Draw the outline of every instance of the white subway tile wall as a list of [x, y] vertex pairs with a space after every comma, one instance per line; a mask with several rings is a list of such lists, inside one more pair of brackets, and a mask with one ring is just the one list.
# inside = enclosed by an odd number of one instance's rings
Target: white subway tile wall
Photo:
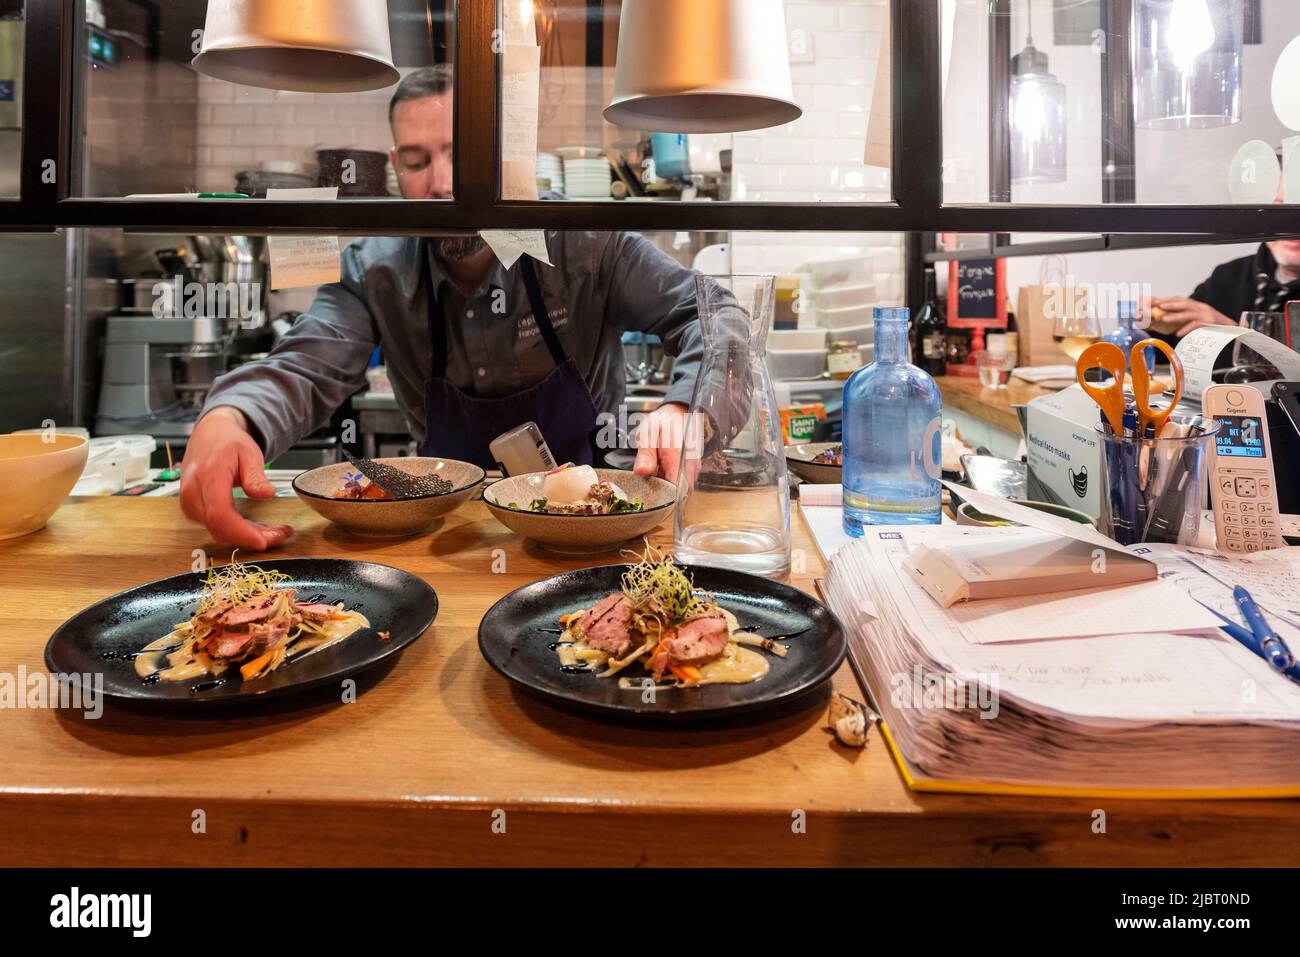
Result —
[[[733, 136], [733, 198], [751, 201], [835, 202], [881, 202], [890, 200], [889, 170], [864, 165], [868, 118], [876, 76], [876, 64], [882, 45], [888, 41], [886, 0], [786, 0], [785, 10], [792, 51], [792, 75], [795, 97], [805, 112], [799, 120], [781, 127]], [[902, 238], [896, 234], [849, 233], [744, 232], [732, 235], [732, 267], [734, 271], [788, 273], [807, 261], [872, 256], [881, 305], [902, 303]]]

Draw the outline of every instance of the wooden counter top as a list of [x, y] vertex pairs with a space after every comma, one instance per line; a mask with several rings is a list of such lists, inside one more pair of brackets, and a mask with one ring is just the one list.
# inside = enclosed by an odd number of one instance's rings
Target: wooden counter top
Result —
[[1018, 436], [1021, 432], [1019, 419], [1012, 405], [1022, 405], [1039, 396], [1057, 391], [1028, 383], [1013, 377], [1006, 389], [987, 389], [982, 386], [978, 377], [952, 376], [936, 377], [945, 408], [959, 409], [998, 428]]
[[[362, 678], [356, 703], [342, 705], [331, 692], [197, 718], [108, 706], [99, 721], [52, 710], [0, 709], [0, 863], [7, 865], [632, 864], [1115, 864], [1153, 865], [1300, 864], [1300, 802], [1105, 802], [1107, 834], [1093, 833], [1095, 801], [919, 795], [907, 792], [876, 733], [865, 752], [843, 748], [824, 729], [824, 698], [768, 720], [709, 728], [661, 728], [603, 723], [574, 715], [517, 693], [482, 660], [475, 644], [478, 620], [493, 601], [524, 583], [576, 566], [525, 546], [475, 502], [454, 513], [431, 535], [389, 544], [346, 537], [295, 501], [278, 500], [251, 505], [255, 518], [294, 523], [299, 534], [281, 554], [366, 558], [407, 568], [434, 584], [442, 605], [435, 625], [390, 667]], [[95, 600], [136, 584], [189, 570], [194, 548], [214, 549], [203, 531], [182, 519], [175, 500], [69, 500], [44, 531], [0, 545], [0, 672], [42, 671], [44, 643], [62, 621]], [[823, 567], [801, 518], [796, 521], [796, 585], [808, 589]], [[861, 697], [847, 664], [834, 679], [834, 686]]]

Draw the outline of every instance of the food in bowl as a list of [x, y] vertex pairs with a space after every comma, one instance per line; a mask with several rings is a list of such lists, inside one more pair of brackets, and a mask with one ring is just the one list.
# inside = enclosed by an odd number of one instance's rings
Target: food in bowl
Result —
[[[546, 474], [542, 484], [542, 495], [530, 501], [526, 507], [527, 511], [550, 514], [597, 515], [619, 514], [642, 511], [644, 507], [643, 500], [630, 498], [618, 485], [607, 479], [602, 479], [591, 466], [568, 463]], [[517, 509], [522, 508], [518, 503], [510, 502], [504, 506]]]
[[841, 444], [824, 450], [814, 455], [810, 462], [819, 465], [837, 466], [842, 467], [843, 461], [843, 449]]
[[[360, 472], [347, 472], [344, 484], [332, 493], [332, 498], [346, 500], [391, 500], [394, 498], [384, 488], [366, 478]], [[422, 488], [426, 488], [429, 495], [440, 495], [450, 493], [453, 489], [452, 483], [436, 475], [423, 477]]]
[[383, 490], [356, 476], [356, 470], [347, 463], [338, 463], [304, 472], [293, 480], [293, 489], [302, 501], [327, 520], [356, 534], [375, 536], [393, 536], [413, 534], [424, 530], [469, 499], [484, 479], [485, 472], [474, 464], [454, 460], [415, 456], [375, 460], [380, 464], [400, 469], [419, 480], [423, 486], [446, 490], [412, 498], [395, 499], [379, 493]]
[[[629, 541], [643, 536], [670, 516], [677, 497], [676, 485], [663, 479], [609, 468], [594, 468], [595, 481], [585, 470], [565, 469], [572, 474], [546, 484], [552, 473], [542, 471], [506, 477], [488, 486], [483, 493], [483, 500], [493, 515], [507, 528], [553, 551], [574, 555], [587, 554], [620, 548]], [[630, 503], [616, 511], [594, 503], [595, 507], [588, 507], [586, 498], [593, 486], [608, 482], [623, 497], [613, 500]], [[546, 507], [535, 510], [529, 506], [546, 498]], [[577, 507], [565, 511], [565, 504]]]
[[332, 499], [357, 500], [391, 499], [390, 495], [381, 487], [366, 479], [359, 473], [348, 472], [343, 485], [332, 493]]

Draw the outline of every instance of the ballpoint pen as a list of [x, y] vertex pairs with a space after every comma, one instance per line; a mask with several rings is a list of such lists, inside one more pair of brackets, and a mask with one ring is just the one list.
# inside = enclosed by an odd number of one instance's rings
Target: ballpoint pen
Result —
[[1295, 665], [1295, 660], [1286, 644], [1278, 633], [1267, 623], [1252, 597], [1244, 588], [1239, 586], [1233, 589], [1233, 596], [1241, 610], [1258, 644], [1259, 652], [1277, 672], [1286, 672]]
[[[1203, 602], [1199, 602], [1204, 607], [1225, 623], [1219, 628], [1253, 653], [1262, 658], [1268, 658], [1260, 648], [1258, 641], [1252, 631], [1234, 622], [1229, 618]], [[1300, 663], [1294, 663], [1280, 673], [1300, 684]]]

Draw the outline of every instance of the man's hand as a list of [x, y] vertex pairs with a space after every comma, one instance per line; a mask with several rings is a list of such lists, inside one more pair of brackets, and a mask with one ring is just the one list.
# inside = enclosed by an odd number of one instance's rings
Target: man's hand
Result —
[[263, 453], [250, 433], [243, 413], [233, 407], [220, 406], [203, 415], [193, 431], [181, 465], [181, 507], [186, 516], [205, 525], [216, 542], [261, 552], [281, 544], [293, 533], [289, 525], [272, 526], [247, 520], [235, 508], [231, 490], [238, 484], [251, 499], [266, 499], [274, 496], [274, 489], [265, 477]]
[[1198, 328], [1213, 325], [1236, 325], [1236, 322], [1205, 303], [1186, 297], [1169, 297], [1152, 301], [1152, 329], [1167, 334], [1173, 333], [1180, 338]]
[[671, 401], [662, 405], [642, 419], [637, 430], [637, 453], [634, 466], [634, 474], [642, 476], [657, 474], [672, 482], [677, 481], [683, 439], [688, 413], [687, 405]]

